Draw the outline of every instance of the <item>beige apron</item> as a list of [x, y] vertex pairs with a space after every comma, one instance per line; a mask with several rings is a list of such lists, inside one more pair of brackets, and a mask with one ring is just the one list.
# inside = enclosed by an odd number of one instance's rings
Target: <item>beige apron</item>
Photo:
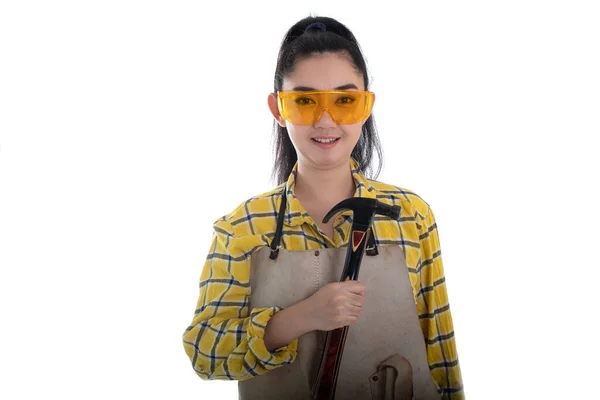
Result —
[[[373, 232], [369, 236], [358, 279], [366, 285], [365, 304], [361, 317], [348, 330], [335, 391], [335, 400], [367, 400], [371, 399], [394, 400], [428, 400], [441, 398], [430, 373], [425, 346], [404, 254], [399, 246], [391, 245], [378, 247]], [[309, 297], [328, 283], [340, 281], [348, 247], [298, 251], [289, 251], [280, 248], [286, 198], [284, 190], [277, 220], [277, 227], [270, 247], [262, 247], [251, 254], [250, 291], [249, 308], [280, 306], [285, 309]], [[293, 362], [238, 383], [239, 399], [244, 400], [310, 400], [325, 344], [326, 331], [311, 331], [299, 337], [297, 358]]]
[[[366, 285], [365, 302], [362, 314], [358, 321], [349, 327], [339, 372], [335, 395], [335, 400], [400, 399], [441, 399], [431, 375], [427, 362], [425, 342], [417, 315], [415, 302], [403, 250], [397, 245], [376, 246], [377, 255], [369, 256], [369, 252], [363, 257], [358, 278]], [[347, 247], [300, 251], [288, 251], [280, 248], [276, 259], [270, 259], [271, 249], [265, 245], [252, 254], [250, 282], [251, 286], [249, 308], [278, 306], [286, 308], [309, 297], [326, 284], [340, 280], [347, 251]], [[326, 331], [313, 331], [300, 336], [296, 359], [291, 363], [238, 383], [239, 400], [309, 400], [317, 374], [326, 335]], [[277, 229], [280, 237], [282, 219], [279, 217]]]

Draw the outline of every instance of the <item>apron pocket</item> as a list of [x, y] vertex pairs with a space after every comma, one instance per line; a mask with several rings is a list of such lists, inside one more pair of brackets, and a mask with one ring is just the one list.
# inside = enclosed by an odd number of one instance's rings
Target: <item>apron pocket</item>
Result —
[[412, 371], [412, 367], [409, 361], [404, 357], [396, 353], [381, 363], [377, 368], [377, 372], [369, 376], [369, 381], [371, 393], [372, 400], [412, 400], [413, 396]]

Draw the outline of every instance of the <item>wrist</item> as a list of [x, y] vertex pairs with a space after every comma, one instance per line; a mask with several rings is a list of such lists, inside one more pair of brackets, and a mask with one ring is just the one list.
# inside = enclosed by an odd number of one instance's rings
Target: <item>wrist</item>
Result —
[[306, 304], [299, 302], [289, 307], [281, 309], [275, 313], [267, 323], [264, 333], [264, 343], [268, 351], [272, 351], [288, 344], [302, 335], [310, 331], [310, 322], [307, 318], [307, 309]]
[[310, 305], [310, 297], [304, 300], [297, 303], [291, 307], [296, 307], [295, 314], [295, 318], [298, 323], [298, 328], [300, 332], [299, 336], [306, 333], [310, 332], [316, 329], [316, 327], [314, 327], [313, 314], [311, 311], [312, 309]]

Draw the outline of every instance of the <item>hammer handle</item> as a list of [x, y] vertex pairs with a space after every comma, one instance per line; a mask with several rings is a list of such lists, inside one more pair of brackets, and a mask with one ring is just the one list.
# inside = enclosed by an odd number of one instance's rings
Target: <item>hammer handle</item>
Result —
[[[327, 332], [326, 337], [324, 350], [322, 354], [316, 383], [313, 388], [312, 397], [313, 400], [333, 400], [334, 398], [341, 361], [349, 326], [345, 326]], [[345, 264], [342, 274], [341, 281], [353, 280], [357, 280], [360, 265], [371, 230], [370, 226], [366, 230], [362, 227], [357, 227], [353, 225], [351, 232]]]

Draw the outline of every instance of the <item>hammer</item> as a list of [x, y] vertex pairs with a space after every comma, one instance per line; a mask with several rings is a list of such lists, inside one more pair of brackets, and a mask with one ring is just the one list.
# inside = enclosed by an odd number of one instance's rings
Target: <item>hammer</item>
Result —
[[[391, 206], [372, 198], [352, 197], [341, 201], [332, 208], [323, 219], [323, 223], [327, 223], [338, 212], [349, 210], [353, 211], [354, 217], [349, 238], [345, 262], [340, 281], [357, 280], [362, 259], [365, 250], [365, 246], [371, 233], [371, 225], [376, 214], [384, 215], [395, 220], [399, 219], [401, 207], [395, 205]], [[322, 354], [316, 381], [312, 391], [312, 400], [330, 400], [334, 399], [339, 369], [349, 326], [345, 326], [327, 332], [324, 350]]]

